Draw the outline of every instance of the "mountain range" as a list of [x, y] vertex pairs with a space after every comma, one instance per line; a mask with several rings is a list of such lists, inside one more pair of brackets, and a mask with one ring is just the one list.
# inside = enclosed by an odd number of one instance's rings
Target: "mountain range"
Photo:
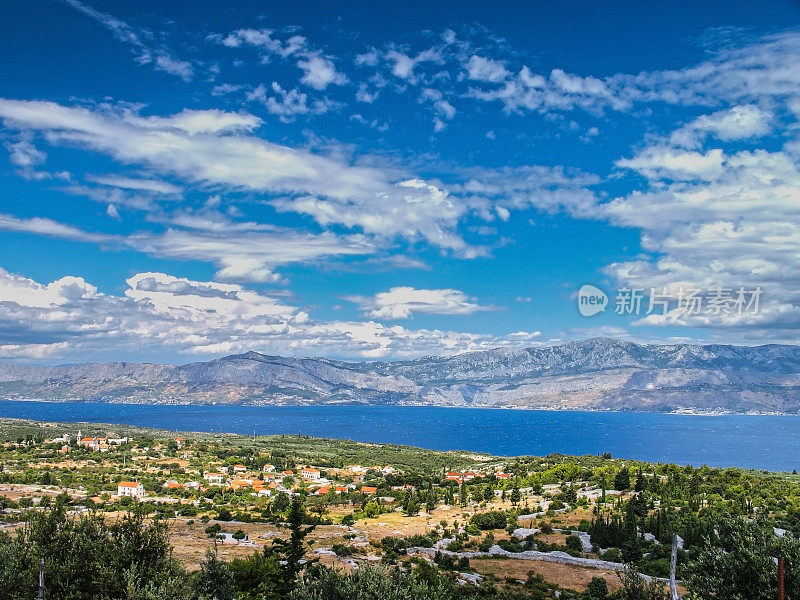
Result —
[[800, 346], [788, 345], [741, 346], [679, 344], [675, 345], [639, 344], [605, 338], [594, 339], [521, 349], [500, 349], [403, 361], [344, 362], [322, 358], [289, 358], [252, 352], [182, 365], [116, 362], [53, 366], [23, 366], [0, 363], [0, 397], [8, 399], [79, 400], [143, 403], [217, 403], [303, 405], [352, 403], [514, 408], [660, 411], [800, 413]]

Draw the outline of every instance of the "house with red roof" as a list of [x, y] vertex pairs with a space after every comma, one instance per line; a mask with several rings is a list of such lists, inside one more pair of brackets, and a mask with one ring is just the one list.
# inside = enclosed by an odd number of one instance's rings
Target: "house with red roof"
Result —
[[145, 497], [145, 490], [140, 482], [122, 481], [118, 485], [117, 495], [121, 497], [127, 496], [140, 499]]

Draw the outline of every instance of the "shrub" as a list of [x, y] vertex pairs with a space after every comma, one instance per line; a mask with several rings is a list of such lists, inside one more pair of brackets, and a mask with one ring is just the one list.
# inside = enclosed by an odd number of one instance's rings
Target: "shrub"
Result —
[[499, 511], [491, 511], [484, 513], [480, 513], [473, 515], [470, 521], [471, 524], [476, 526], [478, 529], [483, 530], [502, 529], [506, 527], [507, 521], [506, 513]]

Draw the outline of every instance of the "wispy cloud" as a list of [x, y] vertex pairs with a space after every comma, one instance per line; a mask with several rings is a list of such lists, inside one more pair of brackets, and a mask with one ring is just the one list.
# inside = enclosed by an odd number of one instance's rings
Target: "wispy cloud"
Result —
[[187, 82], [194, 77], [194, 69], [190, 62], [179, 59], [164, 46], [150, 44], [144, 31], [136, 29], [125, 22], [109, 14], [99, 11], [79, 0], [62, 0], [67, 4], [93, 19], [111, 32], [115, 39], [131, 46], [138, 64], [151, 65], [156, 69], [178, 77]]

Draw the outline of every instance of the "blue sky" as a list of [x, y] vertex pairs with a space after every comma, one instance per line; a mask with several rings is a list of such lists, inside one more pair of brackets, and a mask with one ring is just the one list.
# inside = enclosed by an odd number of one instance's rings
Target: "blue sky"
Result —
[[[800, 142], [800, 8], [796, 2], [749, 3], [519, 2], [498, 8], [479, 3], [311, 3], [123, 2], [31, 0], [9, 4], [0, 23], [0, 220], [0, 358], [21, 362], [53, 363], [109, 359], [183, 362], [250, 350], [280, 354], [383, 359], [551, 343], [600, 335], [651, 342], [697, 341], [752, 344], [795, 341], [800, 327]], [[578, 289], [592, 283], [608, 295], [607, 310], [588, 317], [578, 312]], [[622, 289], [635, 290], [643, 304], [635, 314], [616, 309]]]

